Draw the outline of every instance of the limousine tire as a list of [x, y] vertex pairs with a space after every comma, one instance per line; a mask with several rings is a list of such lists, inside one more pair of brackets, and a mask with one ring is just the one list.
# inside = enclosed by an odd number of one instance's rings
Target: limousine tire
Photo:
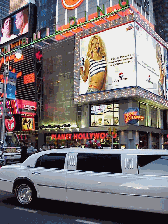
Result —
[[17, 185], [15, 189], [16, 196], [17, 200], [21, 205], [26, 205], [24, 206], [32, 204], [32, 202], [34, 202], [36, 198], [36, 193], [34, 187], [29, 183], [21, 183]]

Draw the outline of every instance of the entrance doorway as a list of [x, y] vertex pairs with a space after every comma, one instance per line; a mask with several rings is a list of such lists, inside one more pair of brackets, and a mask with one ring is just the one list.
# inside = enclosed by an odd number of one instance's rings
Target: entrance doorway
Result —
[[143, 131], [139, 132], [139, 148], [142, 149], [148, 149], [148, 133], [146, 132], [141, 132]]

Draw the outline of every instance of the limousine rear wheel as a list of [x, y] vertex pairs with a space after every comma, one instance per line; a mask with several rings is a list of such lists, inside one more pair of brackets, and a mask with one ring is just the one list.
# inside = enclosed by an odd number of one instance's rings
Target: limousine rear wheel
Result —
[[31, 204], [34, 201], [35, 197], [35, 191], [32, 186], [28, 183], [22, 183], [18, 185], [15, 190], [16, 194], [17, 200], [20, 204], [25, 205]]

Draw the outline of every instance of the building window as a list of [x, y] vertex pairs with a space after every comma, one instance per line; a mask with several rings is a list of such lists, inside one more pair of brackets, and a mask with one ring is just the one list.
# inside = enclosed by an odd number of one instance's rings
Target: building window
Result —
[[157, 127], [157, 108], [151, 108], [151, 126], [153, 127]]
[[120, 173], [122, 172], [121, 165], [121, 155], [117, 154], [114, 155], [106, 154], [81, 153], [80, 152], [77, 156], [77, 170], [86, 171], [101, 172]]
[[91, 126], [98, 126], [115, 125], [119, 125], [119, 104], [113, 103], [108, 105], [103, 104], [99, 105], [91, 105]]
[[43, 167], [47, 169], [53, 168], [64, 169], [64, 168], [66, 153], [49, 153], [51, 154], [46, 154], [38, 158], [37, 162], [36, 163], [35, 167]]
[[146, 126], [146, 105], [142, 104], [140, 104], [140, 116], [143, 116], [144, 118], [145, 119], [141, 121], [140, 119], [139, 124], [139, 125], [143, 125]]

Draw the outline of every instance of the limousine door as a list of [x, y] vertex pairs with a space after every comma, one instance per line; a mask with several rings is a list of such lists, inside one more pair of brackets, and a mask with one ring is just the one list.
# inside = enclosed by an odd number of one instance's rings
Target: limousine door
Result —
[[42, 156], [38, 159], [36, 163], [35, 168], [30, 169], [29, 173], [29, 177], [33, 182], [37, 188], [39, 197], [42, 198], [61, 200], [65, 201], [66, 197], [66, 185], [65, 181], [66, 175], [66, 170], [64, 169], [66, 153], [51, 153], [50, 154], [46, 154]]
[[[92, 176], [91, 174], [95, 172], [89, 171], [82, 172], [81, 170], [76, 170], [77, 166], [77, 154], [73, 153], [69, 153], [68, 156], [68, 167], [66, 179], [67, 189], [67, 201], [72, 202], [84, 203], [88, 204], [92, 204], [94, 200], [95, 202], [96, 200], [97, 194], [95, 195], [94, 196], [93, 192], [95, 189], [95, 185], [99, 184], [98, 183], [98, 179], [96, 175]], [[87, 162], [86, 165], [87, 167]]]
[[76, 167], [80, 170], [67, 171], [66, 184], [67, 182], [67, 201], [71, 202], [75, 202], [96, 205], [102, 205], [106, 206], [107, 204], [112, 205], [112, 198], [113, 192], [119, 192], [119, 186], [123, 183], [119, 178], [115, 185], [115, 177], [113, 180], [113, 172], [121, 174], [121, 170], [120, 155], [105, 155], [99, 154], [83, 153], [79, 153], [77, 159], [77, 163]]

